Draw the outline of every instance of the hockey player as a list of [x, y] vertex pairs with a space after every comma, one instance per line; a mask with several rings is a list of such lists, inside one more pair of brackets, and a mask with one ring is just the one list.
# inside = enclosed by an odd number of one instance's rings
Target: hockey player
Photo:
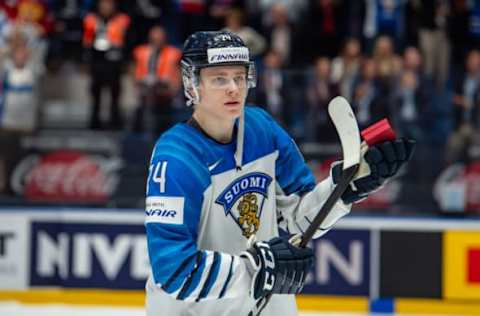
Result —
[[[145, 221], [151, 272], [146, 287], [146, 307], [148, 316], [173, 315], [235, 315], [246, 316], [256, 307], [256, 301], [272, 293], [272, 299], [261, 315], [297, 315], [294, 295], [300, 292], [305, 282], [305, 278], [313, 263], [313, 251], [308, 248], [298, 248], [288, 242], [290, 235], [304, 232], [334, 187], [334, 179], [330, 177], [317, 184], [293, 140], [265, 111], [252, 106], [245, 107], [245, 99], [249, 88], [255, 87], [255, 68], [250, 59], [248, 49], [239, 37], [226, 31], [193, 33], [185, 42], [181, 64], [185, 95], [189, 104], [193, 106], [193, 116], [186, 122], [177, 124], [161, 136], [153, 150], [147, 184], [146, 213]], [[369, 163], [371, 173], [357, 175], [352, 186], [342, 197], [315, 236], [320, 237], [340, 218], [349, 213], [352, 203], [365, 197], [398, 171], [401, 165], [410, 159], [414, 144], [402, 139], [371, 147], [361, 163]], [[287, 233], [280, 238], [280, 227]]]

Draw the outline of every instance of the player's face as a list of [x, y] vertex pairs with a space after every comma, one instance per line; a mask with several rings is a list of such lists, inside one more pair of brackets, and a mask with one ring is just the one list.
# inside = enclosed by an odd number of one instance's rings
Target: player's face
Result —
[[247, 92], [247, 79], [246, 68], [243, 66], [220, 66], [216, 67], [203, 68], [200, 73], [200, 84], [199, 88], [200, 102], [197, 106], [197, 110], [203, 111], [209, 115], [222, 119], [234, 120], [235, 118], [239, 117], [243, 109]]

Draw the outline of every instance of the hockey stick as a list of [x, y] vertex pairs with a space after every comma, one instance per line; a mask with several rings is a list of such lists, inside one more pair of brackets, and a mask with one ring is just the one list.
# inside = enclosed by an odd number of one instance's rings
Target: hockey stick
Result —
[[345, 98], [338, 96], [331, 100], [328, 106], [328, 112], [340, 139], [343, 156], [343, 169], [341, 177], [336, 186], [323, 205], [308, 228], [303, 235], [299, 247], [304, 248], [312, 238], [315, 233], [328, 215], [335, 204], [348, 187], [356, 173], [360, 165], [361, 153], [361, 138], [360, 133], [356, 119], [350, 106]]
[[[351, 181], [359, 168], [361, 155], [361, 139], [357, 121], [349, 104], [345, 98], [338, 96], [331, 100], [328, 106], [328, 112], [340, 139], [343, 155], [343, 171], [340, 180], [319, 211], [310, 225], [301, 237], [299, 247], [304, 248], [311, 239], [316, 231], [328, 215], [335, 204], [348, 187]], [[263, 305], [261, 299], [256, 305], [258, 311], [256, 315], [259, 316], [264, 309], [268, 304], [272, 295], [270, 294], [265, 297]], [[254, 314], [250, 311], [249, 316]]]

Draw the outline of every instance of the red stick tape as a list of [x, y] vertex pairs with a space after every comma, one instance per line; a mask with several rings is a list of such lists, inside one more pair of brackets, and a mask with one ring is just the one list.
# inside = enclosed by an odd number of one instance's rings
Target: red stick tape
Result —
[[392, 140], [396, 139], [396, 135], [388, 120], [386, 118], [377, 122], [361, 131], [361, 135], [363, 139], [369, 146], [380, 143], [385, 141]]

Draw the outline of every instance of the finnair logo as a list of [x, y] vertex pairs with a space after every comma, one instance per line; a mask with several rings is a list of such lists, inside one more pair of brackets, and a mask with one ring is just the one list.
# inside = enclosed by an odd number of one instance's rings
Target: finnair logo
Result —
[[220, 204], [224, 207], [226, 216], [228, 214], [235, 203], [240, 197], [247, 193], [258, 193], [267, 198], [268, 192], [268, 188], [272, 180], [272, 178], [266, 174], [257, 172], [248, 174], [236, 180], [227, 187], [219, 196], [216, 200], [216, 203]]
[[175, 210], [159, 209], [155, 209], [153, 210], [145, 210], [145, 213], [147, 217], [157, 216], [162, 217], [166, 217], [175, 218], [177, 213]]
[[184, 220], [184, 197], [173, 197], [155, 196], [151, 196], [146, 199], [145, 219], [145, 223], [150, 223], [155, 222], [155, 223], [178, 224], [183, 224]]
[[213, 48], [207, 50], [208, 59], [208, 63], [215, 63], [240, 62], [249, 62], [249, 55], [248, 48], [244, 47], [231, 47], [229, 48]]

